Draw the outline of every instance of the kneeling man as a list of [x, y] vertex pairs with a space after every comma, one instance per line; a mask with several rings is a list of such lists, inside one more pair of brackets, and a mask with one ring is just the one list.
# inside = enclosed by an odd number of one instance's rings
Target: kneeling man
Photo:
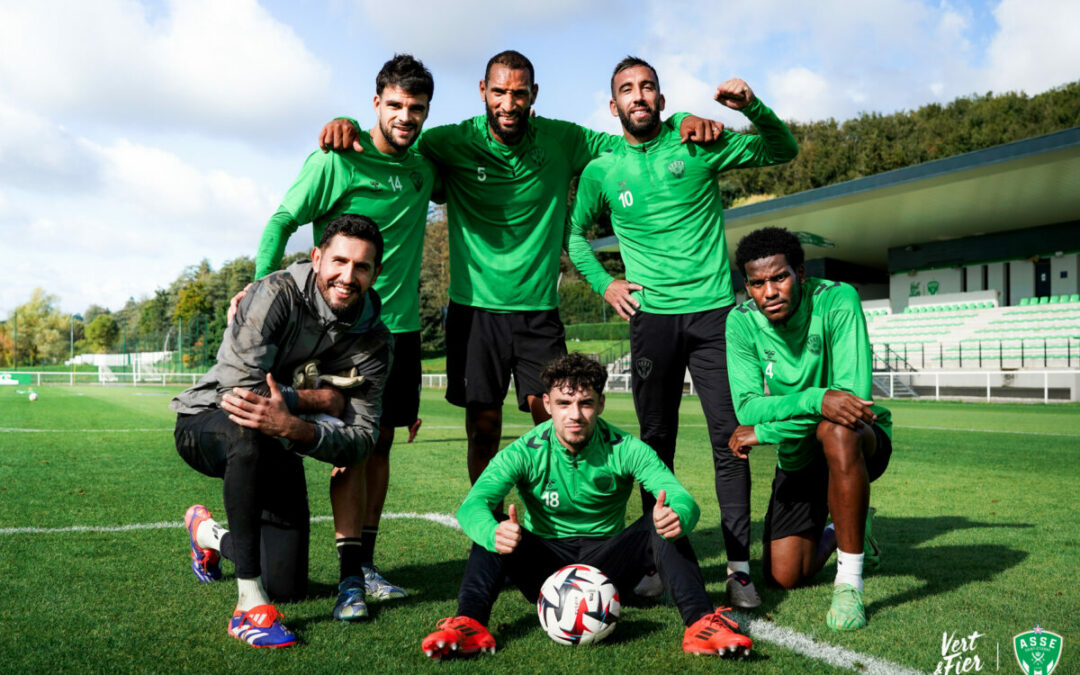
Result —
[[[328, 224], [310, 261], [300, 262], [256, 281], [239, 305], [238, 313], [226, 331], [215, 365], [196, 385], [173, 399], [170, 408], [178, 413], [175, 436], [178, 453], [194, 470], [223, 479], [224, 504], [231, 531], [222, 530], [202, 505], [191, 506], [184, 518], [190, 535], [192, 567], [200, 582], [220, 580], [219, 554], [233, 561], [240, 595], [227, 631], [255, 647], [283, 647], [296, 643], [295, 635], [281, 624], [272, 600], [297, 601], [307, 593], [309, 513], [302, 457], [307, 456], [341, 467], [362, 465], [377, 441], [383, 385], [392, 354], [390, 334], [379, 318], [380, 300], [370, 289], [380, 270], [384, 242], [374, 222], [364, 216], [344, 215]], [[293, 389], [276, 383], [289, 383], [314, 359], [323, 373], [349, 373], [335, 380], [342, 388]]]
[[[599, 418], [603, 410], [607, 371], [597, 362], [575, 353], [552, 360], [542, 371], [543, 403], [552, 420], [540, 424], [494, 457], [472, 488], [456, 515], [465, 532], [474, 542], [458, 597], [458, 616], [446, 619], [421, 643], [425, 654], [437, 660], [451, 653], [466, 655], [495, 650], [495, 641], [486, 627], [493, 605], [508, 576], [530, 602], [535, 602], [546, 577], [567, 564], [582, 563], [598, 567], [620, 589], [631, 589], [648, 569], [656, 569], [672, 596], [686, 627], [683, 640], [683, 651], [735, 656], [748, 654], [753, 642], [740, 632], [727, 607], [712, 608], [697, 561], [686, 535], [696, 524], [701, 512], [693, 499], [649, 446]], [[636, 480], [658, 499], [651, 513], [626, 528], [624, 513]], [[508, 516], [494, 515], [493, 510], [515, 486], [526, 508], [520, 522], [514, 505], [510, 505]]]
[[[866, 563], [877, 562], [877, 547], [869, 537], [869, 482], [881, 475], [891, 454], [891, 413], [871, 401], [871, 351], [858, 292], [849, 284], [805, 277], [802, 246], [794, 235], [781, 228], [763, 228], [742, 238], [735, 253], [751, 299], [732, 310], [726, 327], [728, 371], [739, 426], [728, 444], [735, 456], [746, 458], [751, 445], [777, 444], [778, 462], [765, 523], [763, 557], [766, 581], [789, 589], [810, 579], [837, 549], [837, 568], [832, 605], [826, 617], [827, 626], [841, 632], [866, 626], [863, 592], [864, 543], [871, 548]], [[834, 523], [825, 525], [830, 513]]]

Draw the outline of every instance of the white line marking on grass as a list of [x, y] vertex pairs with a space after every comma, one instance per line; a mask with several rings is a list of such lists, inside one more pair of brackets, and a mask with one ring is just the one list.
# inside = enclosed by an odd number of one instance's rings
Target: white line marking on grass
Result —
[[918, 671], [884, 660], [849, 650], [839, 646], [816, 642], [811, 638], [790, 629], [758, 619], [749, 622], [749, 632], [756, 639], [761, 639], [791, 650], [803, 655], [831, 665], [874, 675], [917, 675]]
[[947, 431], [970, 432], [993, 433], [1026, 435], [1059, 437], [1080, 438], [1078, 434], [1027, 431], [1020, 431], [972, 428], [962, 428], [927, 426], [899, 425], [894, 425], [894, 428], [924, 430]]
[[172, 432], [174, 428], [145, 428], [123, 429], [43, 429], [21, 428], [0, 428], [0, 432], [9, 433], [120, 433], [143, 432]]
[[[816, 660], [838, 667], [854, 670], [872, 675], [916, 675], [918, 671], [881, 659], [833, 645], [817, 642], [807, 636], [790, 629], [757, 618], [744, 623], [752, 637], [769, 642]], [[79, 532], [120, 532], [140, 530], [171, 529], [184, 529], [184, 523], [175, 521], [163, 521], [155, 523], [140, 523], [117, 526], [75, 526], [56, 528], [43, 528], [29, 527], [0, 529], [0, 535], [23, 534], [53, 534]], [[423, 512], [383, 513], [383, 519], [422, 519], [447, 527], [460, 530], [460, 526], [453, 515], [433, 512]], [[311, 522], [324, 522], [332, 520], [332, 516], [312, 516]]]
[[[123, 532], [127, 531], [184, 528], [183, 521], [162, 521], [154, 523], [139, 523], [116, 526], [86, 526], [82, 525], [56, 528], [23, 527], [9, 528], [0, 528], [0, 535], [23, 534], [53, 534], [77, 532]], [[385, 519], [422, 519], [455, 529], [461, 529], [455, 517], [450, 514], [405, 512], [406, 513], [385, 513], [381, 516]], [[332, 521], [332, 516], [312, 516], [311, 523]]]

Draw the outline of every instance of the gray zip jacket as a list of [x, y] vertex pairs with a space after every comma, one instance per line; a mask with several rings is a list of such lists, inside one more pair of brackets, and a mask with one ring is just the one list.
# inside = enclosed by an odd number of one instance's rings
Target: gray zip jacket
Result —
[[239, 386], [267, 397], [266, 373], [272, 373], [292, 411], [298, 397], [291, 386], [294, 374], [306, 361], [319, 359], [319, 372], [333, 374], [355, 367], [365, 380], [360, 386], [343, 391], [348, 399], [340, 423], [326, 415], [313, 419], [316, 441], [309, 447], [294, 442], [293, 451], [339, 466], [351, 466], [367, 458], [377, 439], [383, 389], [392, 358], [392, 341], [388, 330], [379, 318], [380, 300], [372, 289], [365, 295], [360, 317], [352, 324], [339, 321], [317, 289], [311, 261], [301, 261], [256, 281], [242, 301], [217, 353], [217, 362], [198, 383], [171, 400], [170, 409], [181, 414], [193, 414], [220, 407], [221, 396]]

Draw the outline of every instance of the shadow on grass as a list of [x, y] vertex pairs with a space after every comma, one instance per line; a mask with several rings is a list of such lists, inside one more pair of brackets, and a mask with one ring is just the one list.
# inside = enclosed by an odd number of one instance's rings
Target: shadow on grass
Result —
[[[892, 518], [879, 515], [874, 520], [874, 534], [882, 549], [882, 566], [880, 570], [866, 573], [867, 578], [893, 575], [914, 577], [923, 581], [922, 585], [902, 593], [872, 601], [867, 607], [868, 611], [879, 611], [954, 590], [970, 583], [986, 581], [1018, 565], [1029, 557], [1029, 552], [1010, 548], [999, 544], [974, 543], [957, 545], [923, 545], [937, 537], [956, 531], [986, 529], [1029, 529], [1035, 526], [1029, 523], [990, 523], [973, 521], [964, 516], [941, 516], [929, 518]], [[722, 534], [719, 527], [693, 531], [691, 539], [699, 558], [717, 557], [721, 562], [701, 567], [706, 583], [723, 585], [726, 578], [726, 558]], [[757, 581], [763, 604], [754, 613], [765, 614], [783, 601], [786, 590], [764, 586], [760, 559], [751, 563], [751, 576]], [[827, 585], [831, 580], [836, 565], [833, 558], [807, 585]], [[762, 535], [762, 522], [754, 522], [751, 535], [759, 542]]]

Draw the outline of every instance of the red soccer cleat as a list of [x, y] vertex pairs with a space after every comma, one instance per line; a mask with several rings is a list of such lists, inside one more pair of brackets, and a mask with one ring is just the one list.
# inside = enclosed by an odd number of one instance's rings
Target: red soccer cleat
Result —
[[685, 629], [683, 641], [684, 652], [718, 655], [722, 657], [744, 657], [749, 654], [753, 643], [749, 637], [737, 632], [739, 625], [728, 613], [732, 609], [728, 607], [720, 607], [713, 613], [704, 616]]
[[455, 653], [462, 656], [469, 656], [479, 653], [495, 653], [496, 645], [494, 638], [486, 628], [474, 619], [464, 616], [444, 618], [437, 623], [438, 630], [428, 635], [422, 642], [422, 649], [427, 656], [436, 660]]

